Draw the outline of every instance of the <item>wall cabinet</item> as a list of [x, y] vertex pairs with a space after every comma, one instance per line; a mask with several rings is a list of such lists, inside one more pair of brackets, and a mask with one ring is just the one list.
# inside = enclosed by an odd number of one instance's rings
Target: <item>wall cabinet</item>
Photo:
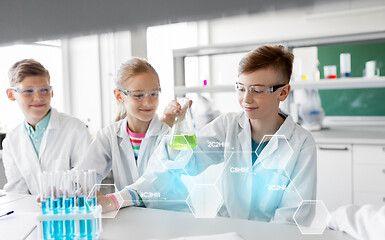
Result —
[[385, 204], [385, 145], [354, 145], [353, 150], [353, 200], [355, 204], [361, 205], [369, 203], [378, 205]]
[[317, 144], [317, 156], [318, 160], [317, 167], [317, 199], [322, 200], [330, 212], [340, 207], [339, 206], [352, 203], [353, 199], [352, 172], [352, 145], [336, 144]]
[[371, 204], [380, 205], [385, 203], [385, 145], [344, 144], [317, 144], [318, 168], [317, 199], [323, 200], [329, 211], [333, 211], [340, 206], [353, 203], [358, 205]]

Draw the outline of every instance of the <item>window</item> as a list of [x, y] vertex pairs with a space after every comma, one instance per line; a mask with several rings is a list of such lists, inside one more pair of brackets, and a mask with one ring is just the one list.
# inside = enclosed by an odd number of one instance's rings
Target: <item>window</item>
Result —
[[[158, 73], [162, 89], [162, 92], [157, 113], [162, 116], [165, 107], [171, 99], [174, 99], [174, 90], [173, 67], [173, 59], [172, 50], [180, 48], [194, 47], [198, 46], [198, 23], [194, 22], [187, 23], [181, 23], [158, 26], [148, 28], [147, 33], [147, 43], [148, 49], [147, 53], [149, 62], [151, 63]], [[192, 61], [195, 71], [190, 71], [191, 74], [195, 74], [194, 77], [198, 73], [197, 69], [198, 65], [198, 61]]]

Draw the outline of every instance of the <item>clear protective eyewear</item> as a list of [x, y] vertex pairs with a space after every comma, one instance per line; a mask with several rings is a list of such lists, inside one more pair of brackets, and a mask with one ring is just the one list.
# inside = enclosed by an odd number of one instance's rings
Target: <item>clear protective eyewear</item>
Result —
[[139, 90], [135, 91], [132, 91], [119, 88], [119, 91], [123, 92], [126, 96], [130, 96], [134, 98], [139, 101], [141, 101], [148, 96], [152, 97], [150, 98], [152, 99], [156, 99], [158, 98], [161, 91], [161, 88], [148, 91]]
[[274, 92], [278, 89], [288, 84], [283, 84], [271, 86], [254, 85], [247, 87], [244, 85], [238, 82], [236, 82], [236, 86], [235, 88], [238, 94], [242, 96], [246, 94], [246, 90], [247, 91], [253, 96], [263, 96], [268, 95]]
[[22, 87], [24, 88], [13, 87], [9, 88], [20, 94], [21, 96], [26, 97], [32, 96], [36, 93], [39, 92], [40, 95], [45, 96], [50, 95], [53, 89], [52, 90], [52, 86], [43, 86], [41, 87]]

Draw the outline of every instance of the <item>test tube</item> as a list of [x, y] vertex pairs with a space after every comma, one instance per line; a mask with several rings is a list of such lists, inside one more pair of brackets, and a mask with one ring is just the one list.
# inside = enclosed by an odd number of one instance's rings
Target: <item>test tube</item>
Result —
[[[53, 214], [62, 214], [63, 210], [63, 184], [62, 180], [63, 174], [62, 172], [55, 172], [53, 177], [54, 179], [53, 192], [54, 190], [54, 198], [52, 202]], [[62, 239], [63, 237], [63, 229], [64, 221], [56, 220], [54, 221], [53, 222], [53, 235], [54, 239]]]
[[[63, 181], [65, 185], [64, 192], [64, 213], [67, 214], [71, 214], [74, 212], [75, 208], [75, 184], [74, 173], [68, 170], [63, 175]], [[65, 235], [66, 239], [74, 239], [75, 237], [75, 221], [73, 220], [65, 220]]]
[[[86, 203], [85, 203], [87, 195], [87, 171], [85, 170], [81, 170], [77, 172], [77, 180], [78, 204], [78, 209], [79, 213], [84, 212], [86, 212]], [[86, 224], [85, 220], [79, 220], [79, 237], [84, 239], [87, 235], [86, 230]]]
[[[52, 190], [52, 173], [51, 173], [44, 171], [43, 172], [41, 176], [41, 184], [40, 199], [42, 206], [42, 214], [48, 214], [52, 213], [52, 206], [51, 202]], [[43, 221], [43, 238], [46, 239], [51, 239], [52, 237], [52, 222], [50, 221]]]
[[[96, 178], [96, 171], [97, 170], [93, 169], [92, 170], [88, 170], [87, 175], [87, 212], [91, 212], [94, 211], [97, 205], [97, 199]], [[98, 226], [97, 222], [97, 218], [93, 220], [87, 220], [87, 238], [89, 239], [93, 239], [97, 238], [97, 234], [98, 230], [97, 226]]]

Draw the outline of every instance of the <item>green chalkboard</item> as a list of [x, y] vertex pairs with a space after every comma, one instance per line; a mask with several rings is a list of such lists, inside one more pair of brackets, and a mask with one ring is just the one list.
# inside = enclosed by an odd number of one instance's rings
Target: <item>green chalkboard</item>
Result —
[[[322, 103], [326, 116], [385, 116], [385, 88], [373, 88], [369, 89], [355, 89], [321, 90], [319, 91]], [[320, 63], [319, 68], [321, 78], [323, 75], [323, 66], [328, 65], [337, 65], [337, 77], [340, 77], [339, 57], [341, 53], [351, 53], [351, 77], [362, 77], [366, 61], [375, 60], [380, 70], [380, 75], [384, 77], [385, 67], [385, 42], [375, 42], [371, 43], [346, 45], [326, 46], [318, 47], [318, 58]], [[339, 81], [337, 80], [325, 80], [323, 81]]]

